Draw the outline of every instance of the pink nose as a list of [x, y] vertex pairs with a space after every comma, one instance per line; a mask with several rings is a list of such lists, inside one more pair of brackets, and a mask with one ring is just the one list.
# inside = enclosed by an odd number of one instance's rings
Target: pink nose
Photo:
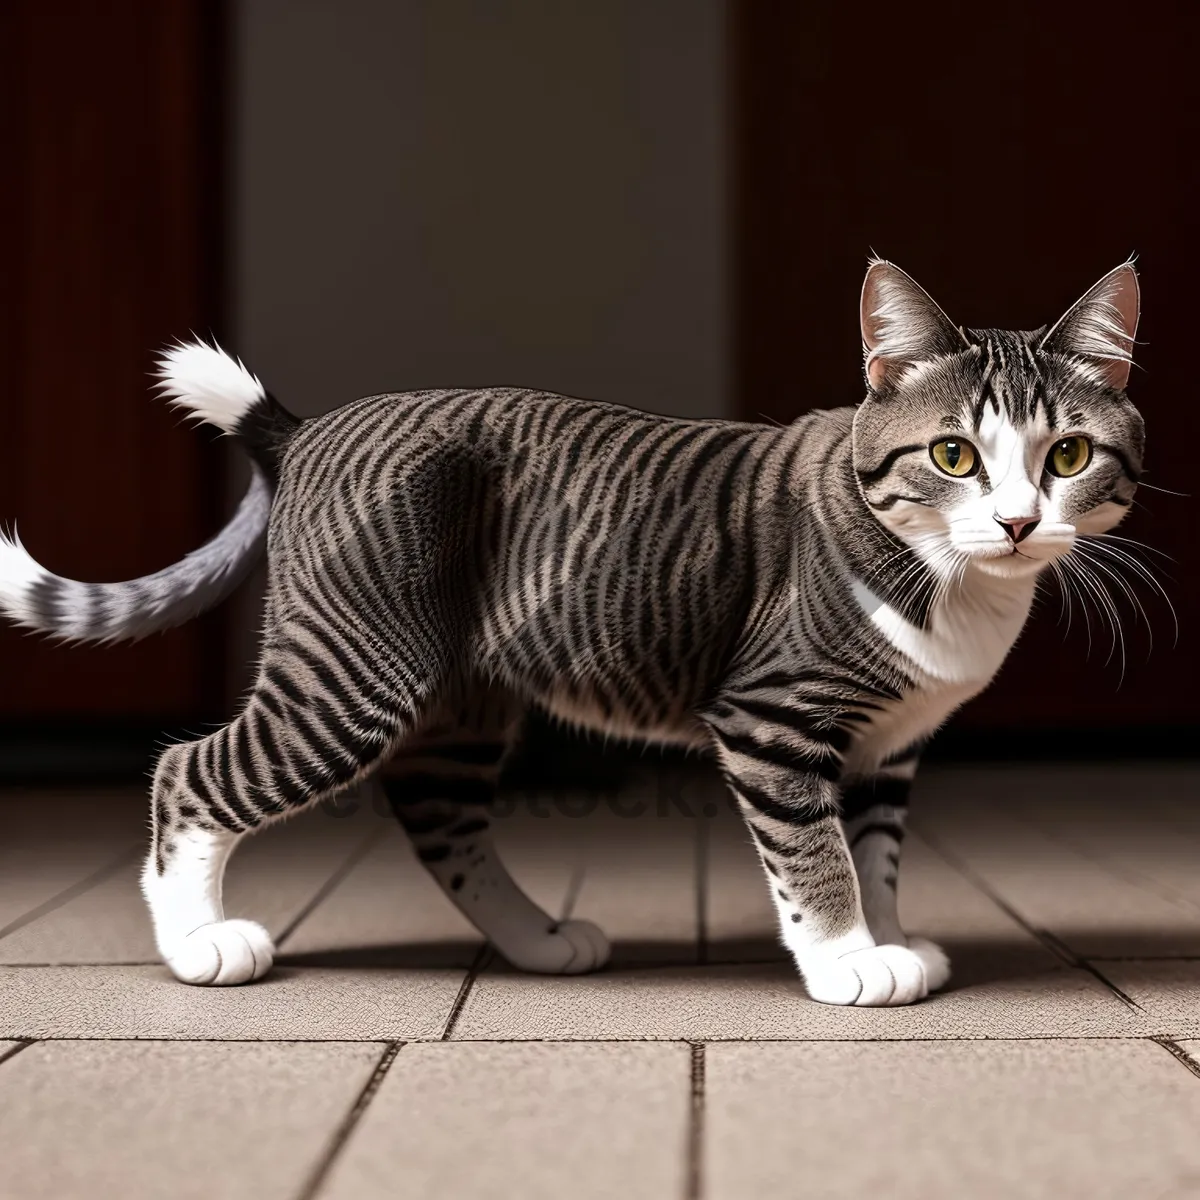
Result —
[[1014, 544], [1019, 543], [1036, 529], [1040, 522], [1039, 518], [1030, 517], [1012, 518], [1003, 518], [996, 515], [995, 519], [1005, 531]]

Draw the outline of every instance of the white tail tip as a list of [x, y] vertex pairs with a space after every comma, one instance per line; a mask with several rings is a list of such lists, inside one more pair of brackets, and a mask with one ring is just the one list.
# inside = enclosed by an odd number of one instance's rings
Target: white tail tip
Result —
[[240, 360], [233, 359], [217, 346], [197, 340], [172, 346], [164, 352], [158, 363], [159, 388], [173, 406], [183, 408], [195, 419], [207, 422], [230, 434], [236, 432], [239, 422], [248, 411], [265, 399], [266, 393], [259, 380], [247, 370]]

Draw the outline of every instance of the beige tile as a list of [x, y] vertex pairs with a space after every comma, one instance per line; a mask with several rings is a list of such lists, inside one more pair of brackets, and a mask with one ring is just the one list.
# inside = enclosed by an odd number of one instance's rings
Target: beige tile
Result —
[[696, 963], [698, 954], [697, 824], [702, 819], [692, 815], [690, 780], [674, 770], [657, 773], [647, 772], [618, 794], [595, 796], [596, 810], [577, 823], [584, 847], [584, 876], [573, 906], [573, 914], [597, 922], [613, 944], [612, 964], [619, 966], [650, 964]]
[[300, 967], [408, 966], [429, 968], [470, 965], [480, 949], [481, 937], [450, 902], [421, 865], [399, 827], [383, 830], [378, 841], [338, 886], [301, 921], [280, 949], [280, 962]]
[[899, 883], [899, 906], [902, 925], [907, 932], [935, 940], [949, 954], [953, 972], [951, 986], [952, 991], [994, 981], [1017, 979], [1052, 971], [1061, 965], [1062, 960], [987, 895], [950, 866], [915, 833], [907, 838], [903, 847]]
[[[1136, 886], [1154, 893], [1174, 904], [1200, 915], [1200, 876], [1193, 868], [1200, 849], [1200, 816], [1186, 808], [1200, 800], [1200, 771], [1157, 768], [1150, 764], [1133, 768], [1117, 767], [1087, 779], [1087, 788], [1063, 794], [1052, 804], [1036, 804], [1015, 796], [1007, 806], [1012, 814], [1058, 842], [1097, 862], [1106, 870]], [[1063, 778], [1064, 768], [1048, 768], [1047, 779]]]
[[198, 988], [180, 984], [160, 966], [84, 966], [76, 967], [0, 967], [0, 1034], [8, 1037], [91, 1038], [368, 1040], [437, 1038], [441, 1035], [465, 975], [461, 970], [278, 968], [258, 984], [227, 988]]
[[455, 1039], [754, 1039], [971, 1038], [1073, 1036], [1113, 1036], [1142, 1032], [1141, 1018], [1086, 972], [1066, 969], [992, 980], [898, 1009], [838, 1008], [809, 1002], [791, 966], [784, 963], [606, 972], [591, 976], [555, 980], [485, 971], [476, 982], [453, 1030]]
[[940, 1196], [992, 1200], [1059, 1200], [1063, 1198], [1182, 1200], [1200, 1193], [1200, 1084], [1163, 1049], [1148, 1041], [1065, 1041], [933, 1044], [872, 1043], [795, 1046], [717, 1045], [706, 1050], [706, 1194], [714, 1200], [796, 1197], [800, 1179], [824, 1200], [873, 1196], [902, 1200]]
[[[278, 936], [369, 838], [387, 827], [364, 811], [352, 819], [337, 819], [317, 810], [270, 827], [242, 842], [229, 864], [225, 892], [226, 915], [249, 917], [262, 923]], [[0, 964], [36, 964], [136, 963], [157, 961], [150, 923], [138, 884], [142, 864], [139, 855], [95, 887], [0, 940]], [[40, 870], [40, 854], [32, 853], [26, 870]]]
[[[0, 932], [44, 906], [53, 903], [63, 892], [96, 882], [145, 840], [146, 798], [130, 789], [101, 788], [91, 792], [57, 789], [8, 789], [0, 794]], [[0, 933], [0, 951], [4, 943]]]
[[547, 1044], [470, 1045], [443, 1044], [404, 1046], [320, 1194], [329, 1200], [366, 1200], [400, 1195], [459, 1200], [615, 1197], [652, 1200], [682, 1194], [690, 1100], [690, 1048], [681, 1045]]
[[1176, 960], [1145, 962], [1105, 962], [1098, 965], [1103, 974], [1144, 1009], [1146, 1023], [1152, 1032], [1200, 1036], [1200, 960]]
[[4, 1194], [26, 1200], [134, 1200], [164, 1197], [268, 1200], [295, 1196], [318, 1165], [381, 1056], [382, 1046], [358, 1044], [278, 1045], [244, 1043], [114, 1042], [62, 1042], [34, 1045], [0, 1069], [0, 1150]]
[[1032, 926], [1050, 931], [1079, 955], [1150, 957], [1159, 954], [1200, 954], [1200, 909], [1120, 870], [1088, 850], [1012, 813], [1015, 804], [1036, 808], [1044, 795], [1046, 807], [1103, 786], [1103, 772], [1066, 772], [1064, 768], [1022, 768], [997, 766], [930, 770], [919, 777], [914, 802], [915, 825], [931, 840], [974, 872]]

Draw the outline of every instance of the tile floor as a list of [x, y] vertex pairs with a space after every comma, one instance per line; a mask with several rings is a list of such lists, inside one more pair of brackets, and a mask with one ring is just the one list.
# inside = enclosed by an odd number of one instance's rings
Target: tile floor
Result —
[[507, 971], [425, 878], [396, 831], [364, 801], [354, 814], [313, 813], [247, 843], [230, 867], [227, 910], [264, 921], [280, 941], [279, 966], [264, 983], [232, 990], [187, 989], [156, 962], [136, 883], [145, 800], [133, 790], [12, 792], [0, 798], [0, 1195], [7, 1198], [378, 1197], [916, 1198], [1071, 1197], [1177, 1200], [1200, 1195], [1200, 767], [1134, 764], [1091, 768], [1036, 765], [929, 769], [919, 782], [901, 889], [908, 926], [941, 940], [956, 964], [949, 992], [908, 1010], [840, 1010], [811, 1004], [774, 942], [767, 896], [740, 828], [709, 775], [659, 770], [615, 795], [516, 796], [500, 827], [513, 870], [546, 908], [595, 918], [615, 940], [613, 967], [593, 977], [546, 980]]

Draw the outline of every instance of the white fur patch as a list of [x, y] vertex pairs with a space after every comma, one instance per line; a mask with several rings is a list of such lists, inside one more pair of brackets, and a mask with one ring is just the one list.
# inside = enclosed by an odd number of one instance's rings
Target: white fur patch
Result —
[[251, 409], [265, 399], [265, 391], [257, 377], [251, 374], [240, 361], [232, 358], [218, 347], [198, 341], [181, 343], [165, 351], [158, 364], [159, 388], [173, 406], [185, 409], [192, 418], [212, 424], [227, 433], [234, 433], [242, 417]]
[[32, 590], [38, 583], [54, 577], [32, 558], [21, 543], [14, 530], [11, 536], [0, 531], [0, 609], [14, 622], [29, 627], [40, 627], [29, 602]]

